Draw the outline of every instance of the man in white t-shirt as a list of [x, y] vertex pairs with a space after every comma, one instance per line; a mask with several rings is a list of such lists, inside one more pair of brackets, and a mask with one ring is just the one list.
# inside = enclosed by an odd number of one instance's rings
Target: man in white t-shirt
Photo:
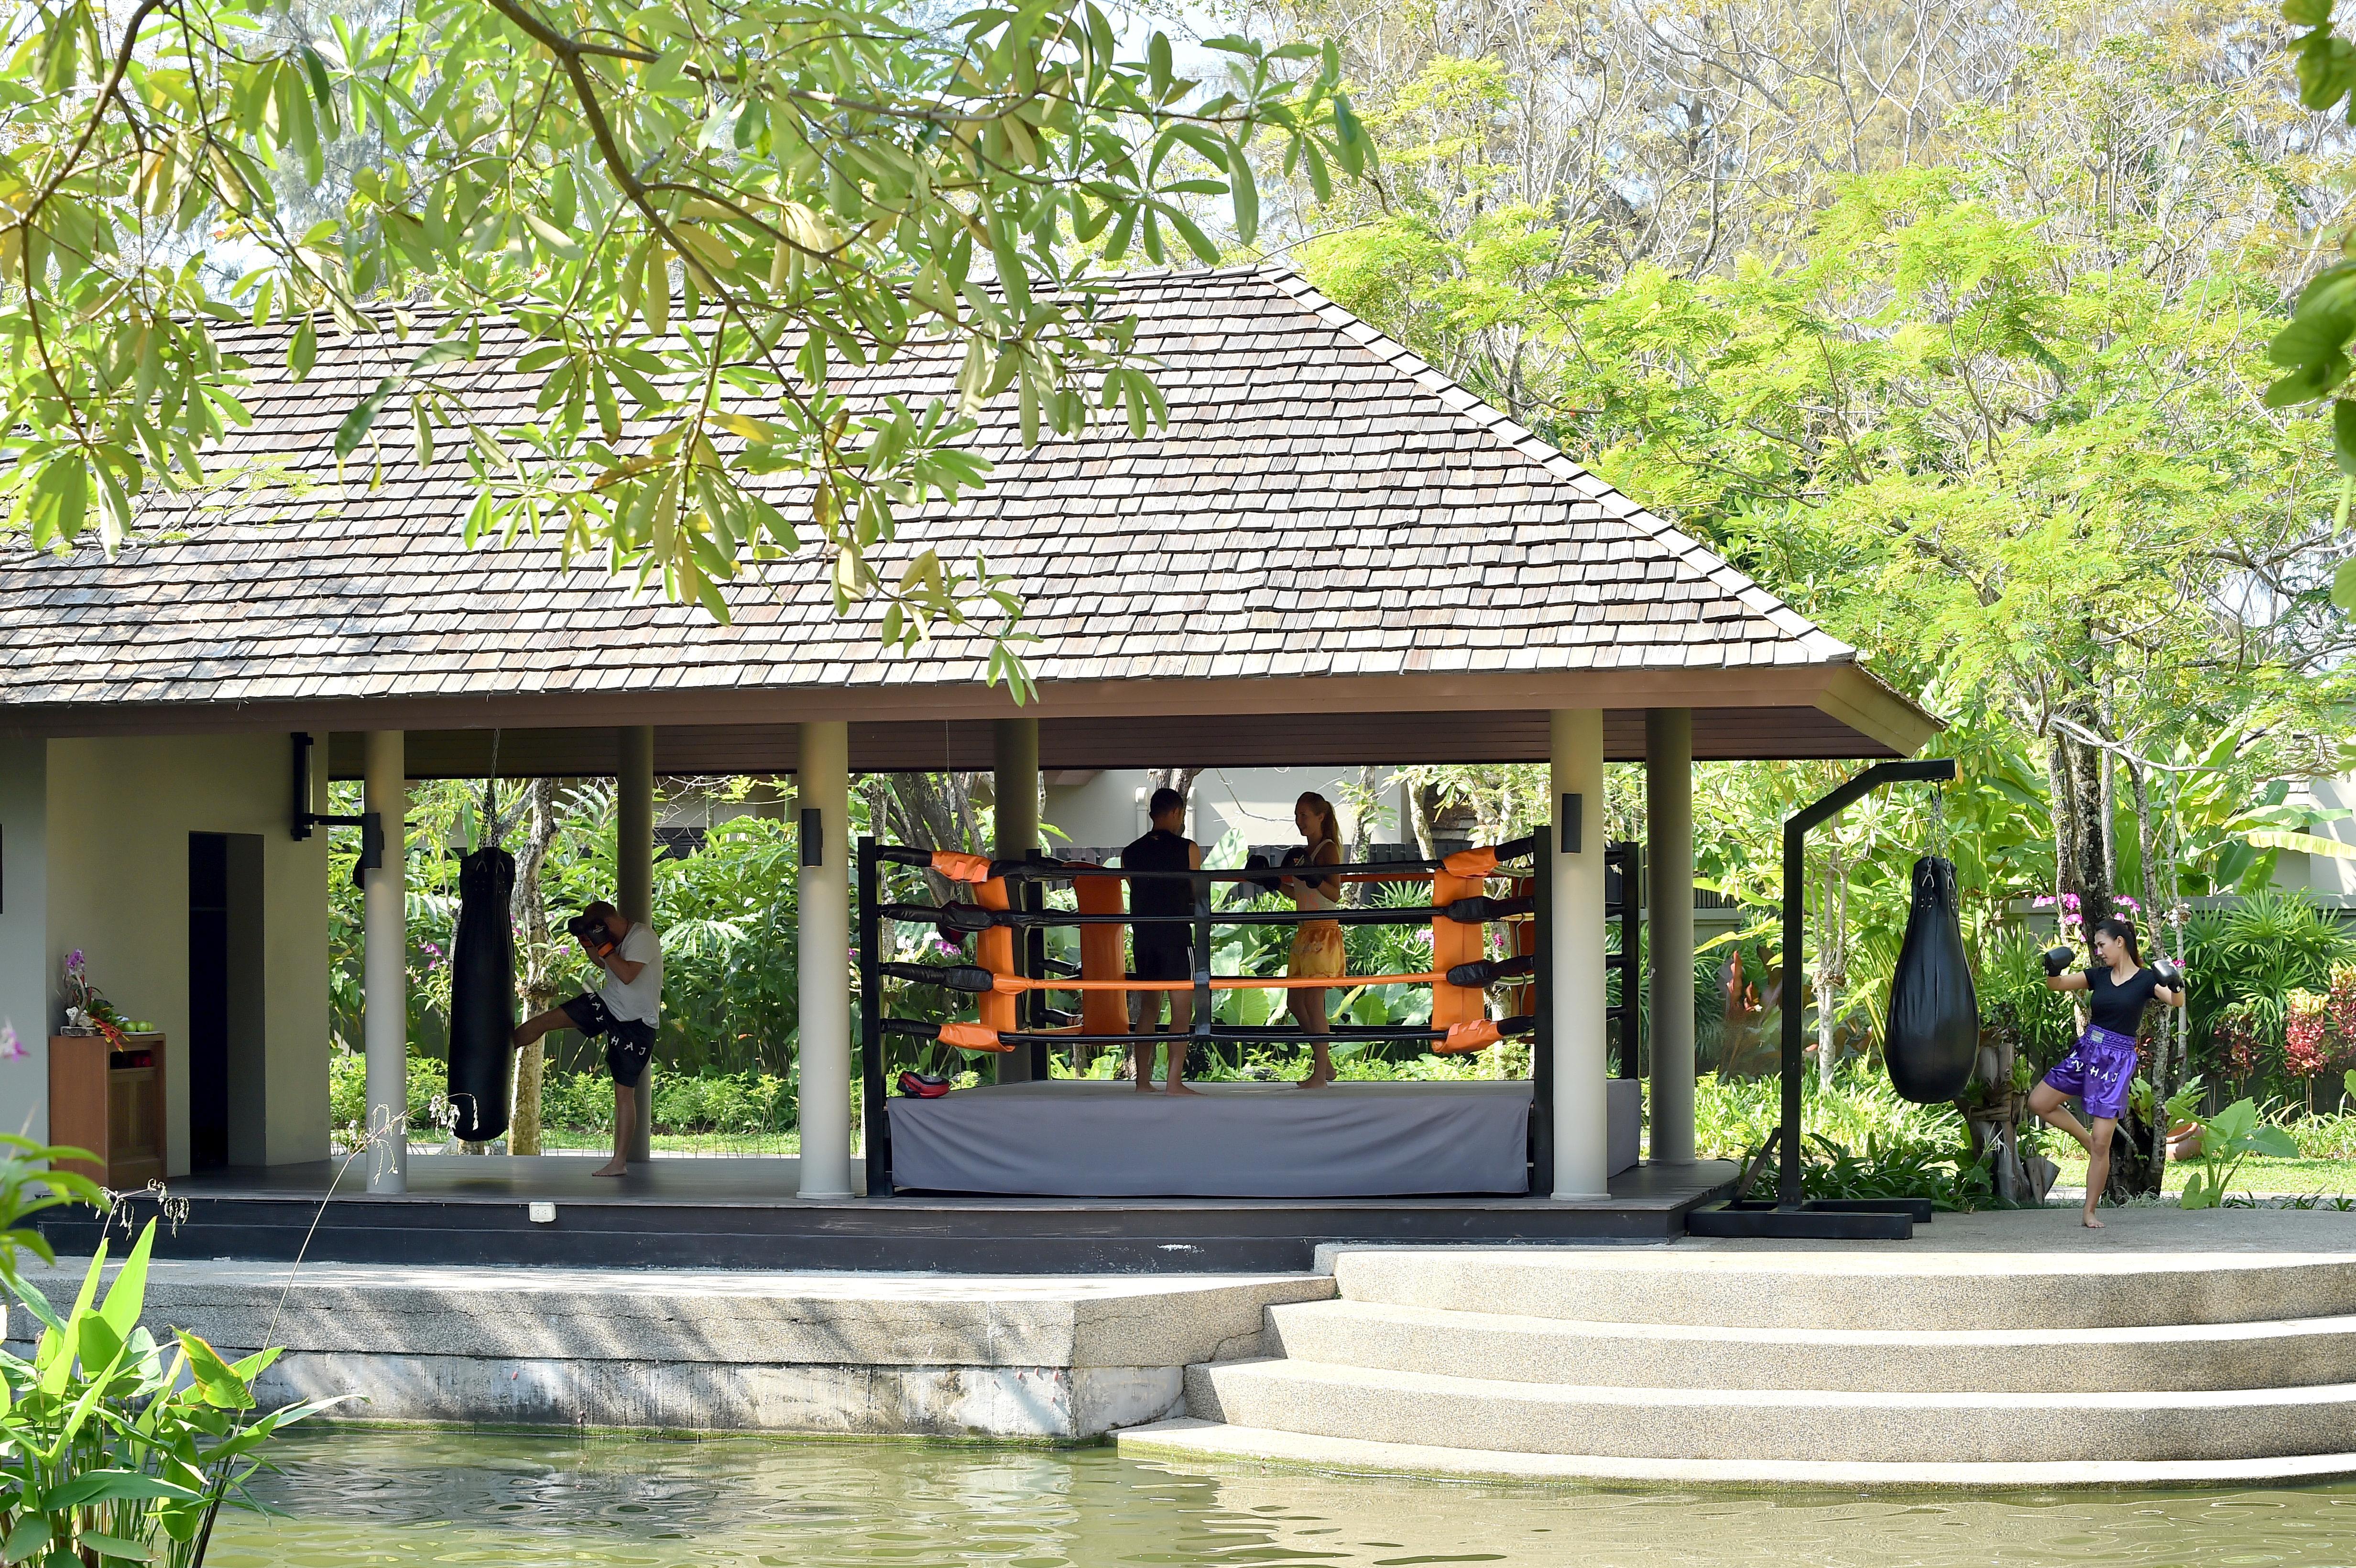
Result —
[[605, 972], [595, 991], [577, 996], [519, 1026], [511, 1042], [519, 1049], [559, 1028], [576, 1028], [586, 1037], [606, 1039], [606, 1063], [615, 1083], [615, 1147], [611, 1160], [592, 1174], [618, 1177], [626, 1173], [629, 1133], [636, 1124], [636, 1096], [655, 1044], [659, 1016], [663, 965], [659, 937], [649, 924], [630, 923], [610, 904], [597, 901], [567, 924], [590, 959]]

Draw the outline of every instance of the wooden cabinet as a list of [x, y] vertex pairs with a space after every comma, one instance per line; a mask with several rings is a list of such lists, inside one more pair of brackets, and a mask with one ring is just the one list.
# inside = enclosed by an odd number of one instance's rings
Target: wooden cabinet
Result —
[[68, 1165], [114, 1190], [134, 1190], [165, 1175], [165, 1037], [159, 1033], [127, 1036], [125, 1049], [116, 1051], [101, 1036], [55, 1036], [49, 1042], [49, 1143], [83, 1147], [98, 1156], [98, 1162], [70, 1161]]

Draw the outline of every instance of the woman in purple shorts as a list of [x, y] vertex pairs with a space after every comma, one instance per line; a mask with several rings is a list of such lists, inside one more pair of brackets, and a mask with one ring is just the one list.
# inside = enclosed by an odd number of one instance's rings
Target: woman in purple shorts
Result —
[[[2030, 1094], [2029, 1110], [2086, 1147], [2089, 1157], [2083, 1222], [2088, 1228], [2102, 1228], [2094, 1211], [2109, 1175], [2111, 1145], [2117, 1119], [2125, 1111], [2137, 1063], [2137, 1032], [2145, 1007], [2155, 997], [2174, 1008], [2185, 1005], [2185, 978], [2180, 966], [2167, 963], [2149, 968], [2142, 965], [2132, 923], [2115, 915], [2096, 923], [2091, 939], [2095, 965], [2079, 973], [2054, 973], [2049, 954], [2048, 989], [2089, 992], [2090, 1024], [2068, 1057], [2049, 1072]], [[2091, 1131], [2062, 1107], [2064, 1100], [2078, 1098], [2092, 1125]], [[2068, 949], [2055, 950], [2066, 964]]]

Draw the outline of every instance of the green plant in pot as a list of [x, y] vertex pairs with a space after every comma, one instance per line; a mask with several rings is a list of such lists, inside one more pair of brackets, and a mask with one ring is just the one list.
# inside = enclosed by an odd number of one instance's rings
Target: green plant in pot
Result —
[[[2295, 1141], [2286, 1130], [2262, 1120], [2254, 1101], [2244, 1097], [2211, 1117], [2199, 1119], [2201, 1155], [2194, 1160], [2179, 1204], [2185, 1210], [2211, 1209], [2222, 1206], [2231, 1183], [2244, 1161], [2252, 1157], [2296, 1158], [2299, 1151]], [[2183, 1089], [2168, 1103], [2169, 1125], [2174, 1126], [2195, 1111], [2202, 1089], [2197, 1083]]]

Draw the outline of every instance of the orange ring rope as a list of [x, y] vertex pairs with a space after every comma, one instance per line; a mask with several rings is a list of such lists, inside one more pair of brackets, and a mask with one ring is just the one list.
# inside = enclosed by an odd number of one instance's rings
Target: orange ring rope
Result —
[[[1432, 1054], [1449, 1055], [1476, 1052], [1501, 1042], [1505, 1037], [1497, 1020], [1484, 1019], [1449, 1027], [1444, 1039], [1432, 1044]], [[1002, 1039], [1001, 1031], [979, 1023], [949, 1022], [938, 1025], [937, 1039], [942, 1043], [962, 1051], [1008, 1053], [1019, 1048]], [[1028, 1036], [1075, 1033], [1065, 1029], [1046, 1030], [1032, 1029], [1018, 1031]], [[1175, 1041], [1188, 1037], [1173, 1035], [1167, 1038]]]
[[[1208, 987], [1215, 991], [1249, 989], [1339, 989], [1376, 984], [1448, 984], [1446, 973], [1324, 976], [1212, 976]], [[1001, 973], [992, 976], [992, 989], [1001, 995], [1013, 995], [1035, 991], [1067, 991], [1136, 990], [1186, 992], [1195, 988], [1194, 981], [1150, 981], [1126, 978], [1118, 980], [1064, 977], [1034, 978]]]

